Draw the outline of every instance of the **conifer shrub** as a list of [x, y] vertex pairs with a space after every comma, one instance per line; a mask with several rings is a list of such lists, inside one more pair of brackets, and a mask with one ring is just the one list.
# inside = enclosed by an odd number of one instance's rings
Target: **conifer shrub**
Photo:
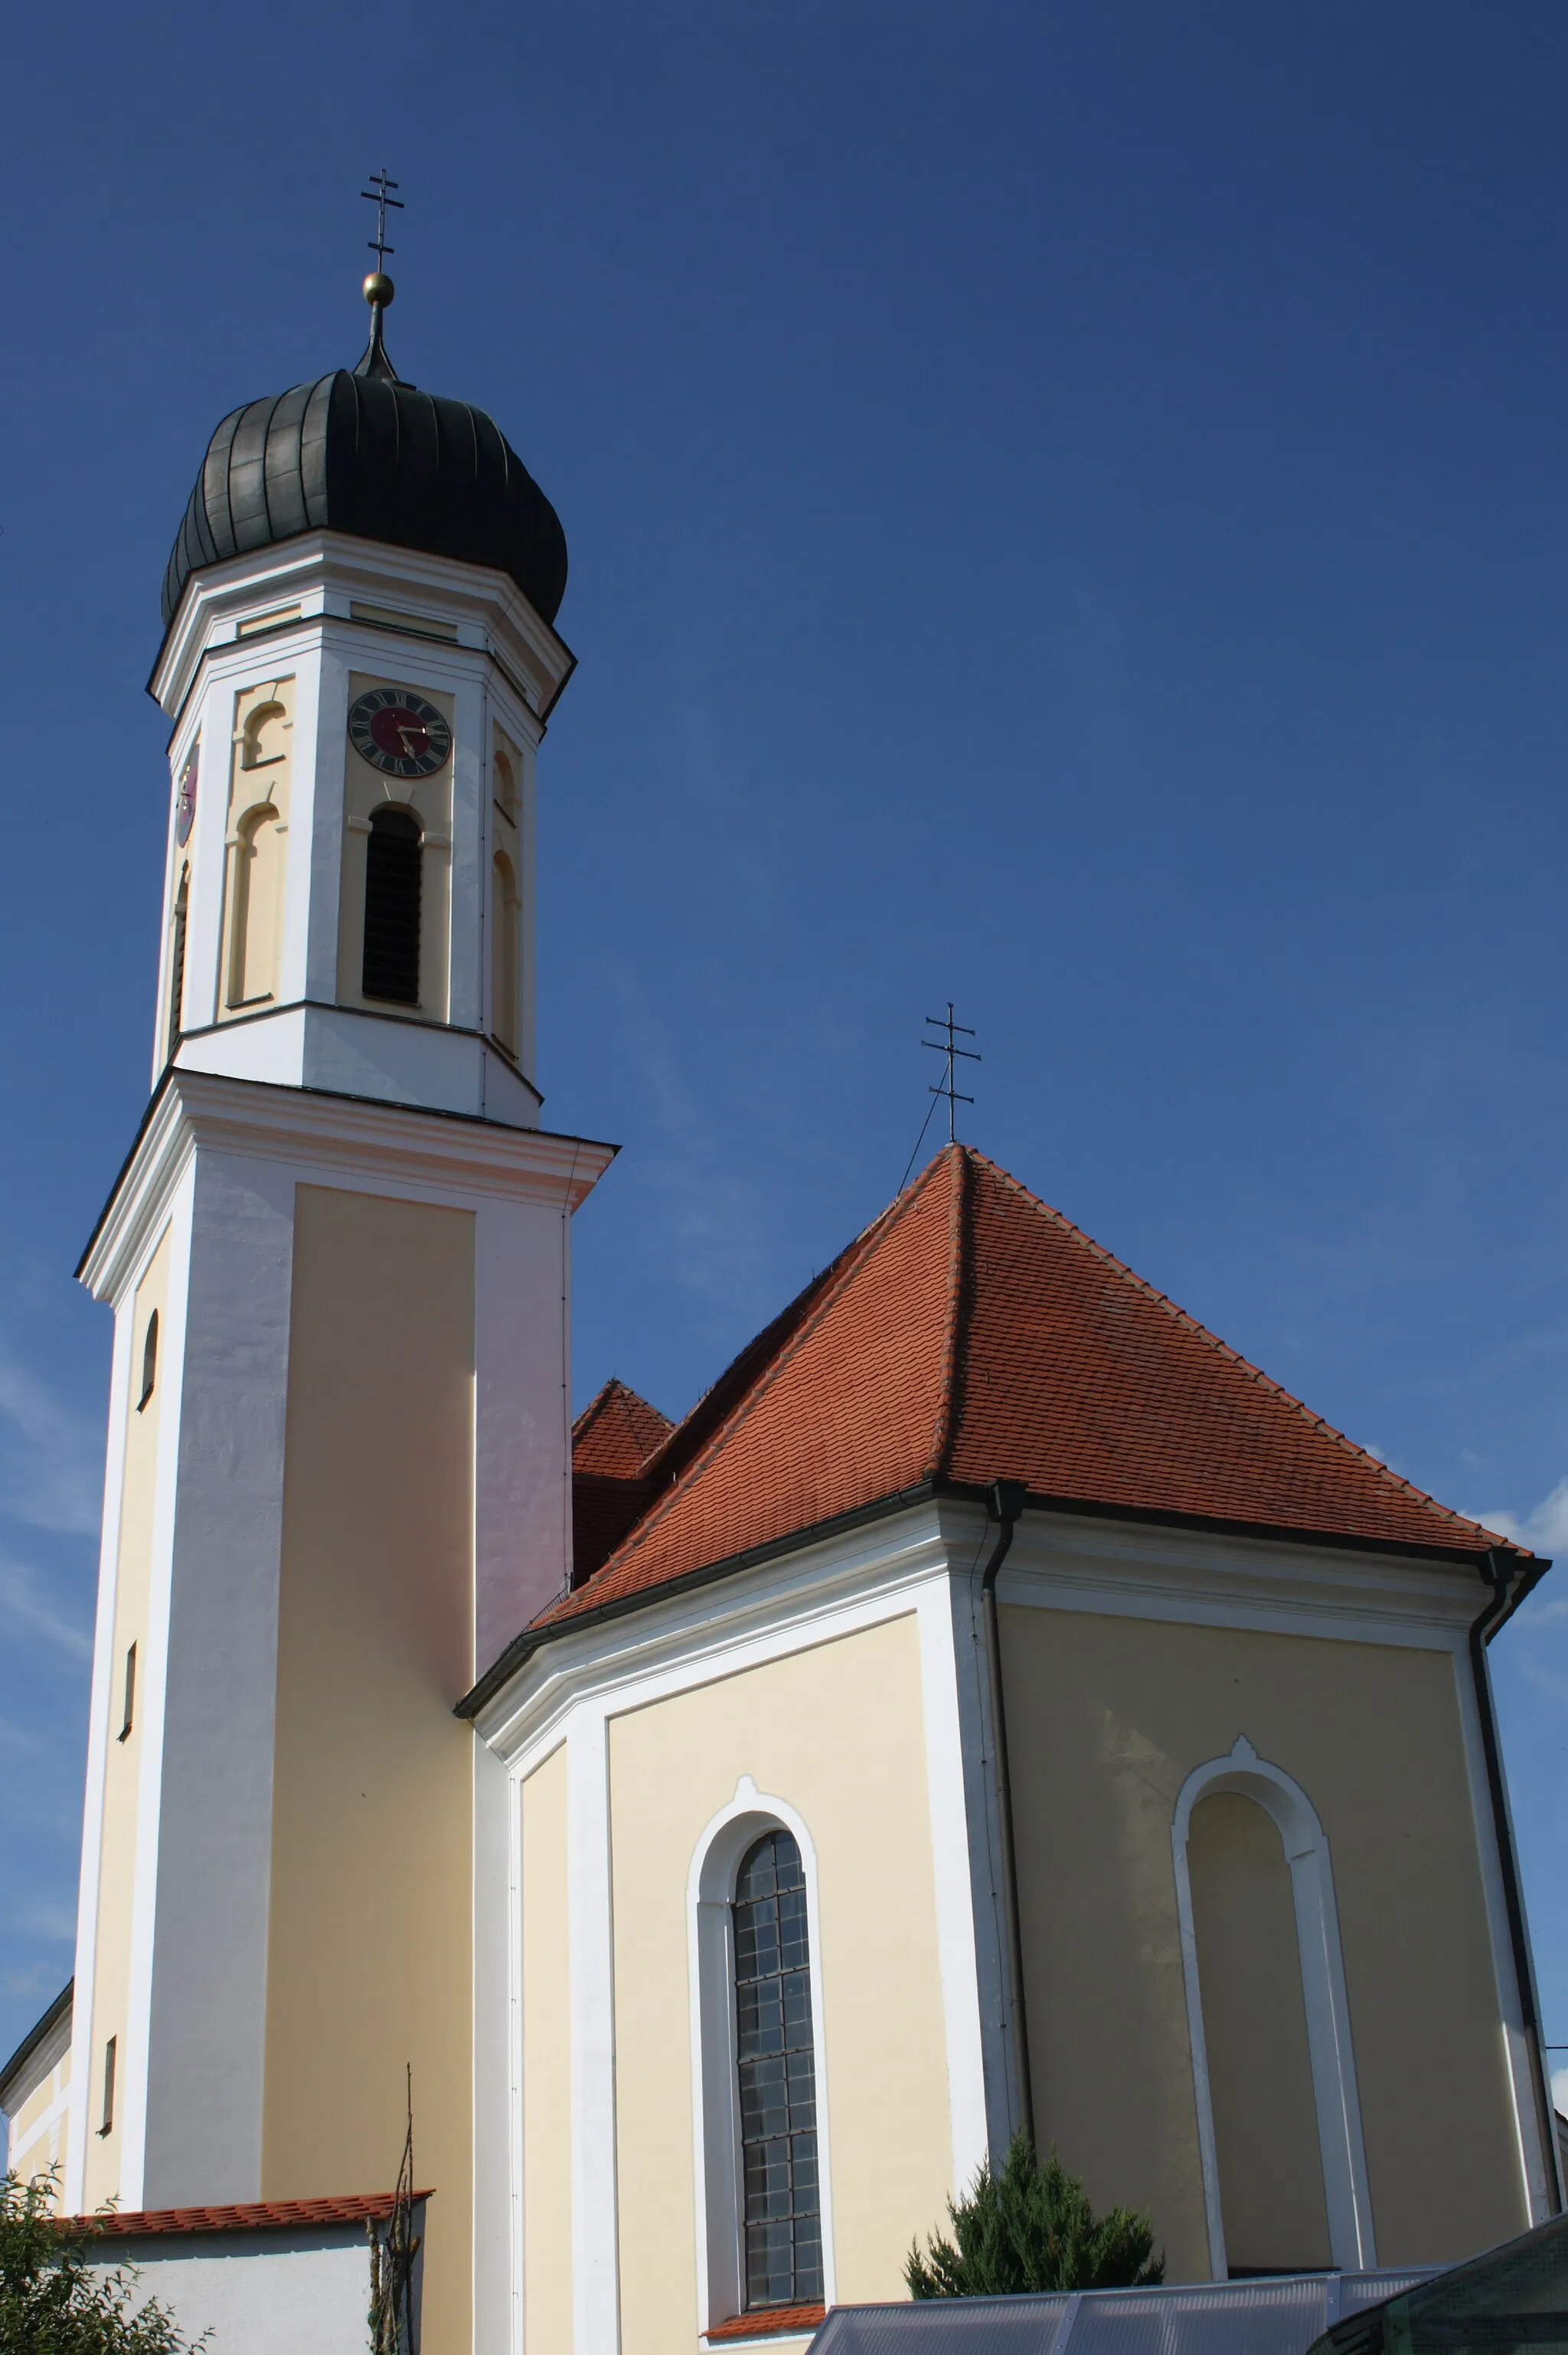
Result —
[[196, 2349], [176, 2330], [172, 2317], [154, 2300], [136, 2307], [134, 2271], [123, 2265], [108, 2273], [89, 2264], [87, 2254], [94, 2232], [91, 2223], [64, 2228], [54, 2212], [54, 2184], [43, 2176], [26, 2183], [9, 2173], [0, 2179], [0, 2355], [196, 2355]]
[[1081, 2182], [1064, 2169], [1053, 2149], [1043, 2164], [1025, 2135], [1014, 2137], [999, 2173], [984, 2163], [968, 2195], [947, 2203], [952, 2239], [934, 2232], [923, 2254], [916, 2243], [906, 2260], [905, 2276], [912, 2298], [928, 2298], [1154, 2286], [1164, 2278], [1164, 2256], [1153, 2254], [1153, 2230], [1149, 2216], [1118, 2206], [1095, 2218]]

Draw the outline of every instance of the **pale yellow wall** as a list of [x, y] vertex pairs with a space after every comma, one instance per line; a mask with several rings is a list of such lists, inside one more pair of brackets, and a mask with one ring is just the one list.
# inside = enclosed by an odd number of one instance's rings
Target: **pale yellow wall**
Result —
[[417, 2177], [438, 2192], [429, 2210], [425, 2300], [430, 2355], [466, 2348], [471, 2300], [472, 1969], [472, 1733], [451, 1711], [472, 1680], [472, 1472], [474, 1361], [474, 1220], [469, 1212], [304, 1185], [296, 1188], [279, 1641], [261, 2190], [265, 2199], [387, 2190], [394, 2182], [404, 2133], [404, 2062], [412, 2064]]
[[570, 2355], [573, 2332], [571, 2223], [571, 2009], [567, 1850], [567, 1756], [563, 1745], [525, 1780], [522, 1789], [522, 1873], [525, 2340], [531, 2355]]
[[1211, 2097], [1227, 2259], [1232, 2266], [1284, 2271], [1327, 2267], [1331, 2256], [1298, 1938], [1289, 1869], [1280, 1831], [1262, 1806], [1236, 1793], [1215, 1793], [1191, 1811], [1188, 1854]]
[[691, 1860], [706, 1825], [733, 1799], [741, 1775], [797, 1809], [816, 1846], [823, 1950], [813, 1956], [825, 2008], [826, 2076], [839, 2299], [901, 2297], [902, 2263], [913, 2233], [939, 2222], [950, 2183], [952, 2151], [916, 1621], [909, 1615], [650, 1705], [613, 1721], [610, 1739], [623, 2355], [690, 2355], [697, 2296], [687, 1891]]
[[1150, 2209], [1174, 2278], [1204, 2276], [1207, 2258], [1169, 1832], [1179, 1792], [1192, 1768], [1229, 1753], [1239, 1733], [1302, 1785], [1330, 1840], [1379, 2258], [1385, 2264], [1456, 2259], [1525, 2226], [1453, 1658], [1445, 1653], [1013, 1606], [1001, 1613], [1038, 2127], [1101, 2203], [1120, 2200]]
[[227, 818], [222, 981], [219, 1018], [260, 1005], [274, 997], [278, 989], [285, 903], [284, 882], [290, 806], [294, 680], [287, 677], [254, 685], [236, 694]]
[[[168, 1375], [167, 1300], [170, 1247], [166, 1230], [135, 1293], [131, 1311], [131, 1378], [122, 1488], [107, 1710], [108, 1713], [91, 2025], [91, 2050], [82, 2057], [87, 2077], [84, 2207], [91, 2211], [118, 2194], [128, 2051], [126, 2023], [135, 1876], [138, 1796], [143, 1761], [148, 1668], [147, 1617], [161, 1409]], [[108, 2136], [101, 2134], [105, 2046], [112, 2036], [117, 2043], [115, 2123]], [[159, 1316], [160, 1344], [155, 1388], [139, 1410], [146, 1326], [155, 1311]], [[125, 1656], [133, 1642], [137, 1646], [137, 1691], [131, 1732], [123, 1742]]]
[[57, 2187], [57, 2206], [69, 2160], [69, 2094], [72, 2056], [69, 2044], [59, 2059], [44, 2074], [8, 2122], [7, 2169], [24, 2181], [53, 2172]]
[[[386, 775], [367, 762], [345, 737], [345, 815], [339, 922], [338, 994], [341, 1004], [389, 1011], [382, 1001], [367, 1000], [362, 992], [366, 857], [372, 813], [383, 805], [406, 809], [418, 818], [422, 829], [420, 980], [420, 1005], [405, 1011], [436, 1021], [446, 1020], [448, 1008], [453, 805], [453, 758], [430, 778], [406, 779]], [[348, 689], [350, 707], [367, 689], [407, 683], [353, 672]], [[440, 709], [455, 733], [453, 698], [421, 684], [414, 690]]]

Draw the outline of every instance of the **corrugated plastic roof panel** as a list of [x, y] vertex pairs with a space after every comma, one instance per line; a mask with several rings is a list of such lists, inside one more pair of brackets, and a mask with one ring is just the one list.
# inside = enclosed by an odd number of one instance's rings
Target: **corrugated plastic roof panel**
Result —
[[811, 2355], [1301, 2355], [1335, 2320], [1429, 2279], [1432, 2268], [1417, 2268], [1344, 2275], [1324, 2274], [1066, 2295], [928, 2300], [833, 2308], [812, 2342]]

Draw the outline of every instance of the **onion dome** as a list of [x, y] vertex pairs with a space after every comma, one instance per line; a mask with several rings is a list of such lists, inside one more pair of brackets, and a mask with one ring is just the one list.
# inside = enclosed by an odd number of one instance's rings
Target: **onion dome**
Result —
[[488, 414], [468, 404], [423, 392], [398, 378], [385, 351], [382, 317], [394, 290], [379, 271], [365, 281], [374, 319], [369, 345], [358, 366], [245, 405], [224, 419], [212, 437], [165, 571], [161, 608], [166, 631], [190, 574], [202, 568], [323, 527], [508, 573], [542, 619], [552, 623], [567, 585], [565, 535], [554, 509]]

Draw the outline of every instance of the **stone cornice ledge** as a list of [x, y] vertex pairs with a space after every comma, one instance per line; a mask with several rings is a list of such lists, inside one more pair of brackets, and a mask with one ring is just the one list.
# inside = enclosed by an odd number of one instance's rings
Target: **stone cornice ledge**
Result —
[[613, 1145], [436, 1111], [182, 1070], [166, 1071], [76, 1273], [95, 1297], [114, 1299], [142, 1255], [150, 1230], [161, 1220], [193, 1154], [199, 1149], [238, 1152], [274, 1160], [301, 1162], [349, 1178], [406, 1178], [421, 1185], [563, 1206], [574, 1211], [619, 1149]]

